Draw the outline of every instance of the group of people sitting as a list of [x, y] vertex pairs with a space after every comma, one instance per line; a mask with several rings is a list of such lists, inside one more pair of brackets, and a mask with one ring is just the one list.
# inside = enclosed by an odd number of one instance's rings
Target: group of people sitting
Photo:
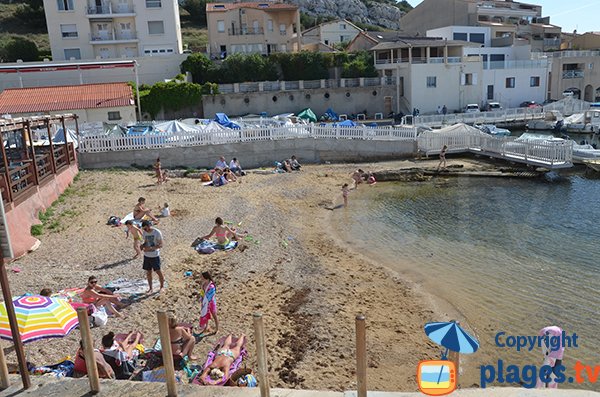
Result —
[[285, 172], [300, 171], [301, 167], [301, 165], [298, 161], [295, 155], [292, 155], [290, 159], [286, 159], [281, 162], [276, 161], [275, 165], [276, 167], [275, 171], [281, 173]]
[[212, 171], [211, 177], [212, 185], [215, 186], [222, 186], [228, 183], [238, 181], [238, 177], [245, 175], [237, 158], [233, 158], [228, 165], [226, 160], [224, 156], [220, 156], [220, 157]]

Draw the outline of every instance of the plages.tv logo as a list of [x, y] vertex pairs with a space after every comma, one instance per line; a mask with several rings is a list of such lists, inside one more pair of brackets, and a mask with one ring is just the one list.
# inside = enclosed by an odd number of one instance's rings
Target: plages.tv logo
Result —
[[439, 322], [427, 323], [424, 328], [425, 332], [430, 339], [446, 349], [442, 353], [441, 360], [423, 360], [419, 362], [417, 369], [417, 383], [420, 391], [426, 395], [435, 396], [439, 396], [452, 393], [456, 389], [457, 383], [457, 369], [455, 363], [447, 359], [447, 355], [449, 350], [459, 353], [468, 354], [473, 353], [479, 348], [479, 344], [477, 340], [462, 329], [456, 321], [450, 322]]

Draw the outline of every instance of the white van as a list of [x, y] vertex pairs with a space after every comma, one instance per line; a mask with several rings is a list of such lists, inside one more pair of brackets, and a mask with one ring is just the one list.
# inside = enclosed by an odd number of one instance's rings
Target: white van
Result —
[[487, 105], [487, 110], [490, 111], [496, 111], [501, 110], [503, 109], [500, 103], [498, 102], [489, 102]]
[[476, 113], [480, 112], [480, 109], [478, 104], [467, 104], [465, 108], [465, 113]]

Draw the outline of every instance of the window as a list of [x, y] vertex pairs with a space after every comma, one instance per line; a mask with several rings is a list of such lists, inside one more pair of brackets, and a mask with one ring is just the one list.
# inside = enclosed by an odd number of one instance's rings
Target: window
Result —
[[340, 42], [343, 43], [346, 41], [345, 36], [341, 35], [340, 38]]
[[540, 85], [540, 77], [538, 76], [533, 76], [531, 77], [530, 78], [530, 87], [539, 87]]
[[164, 25], [163, 21], [148, 21], [148, 31], [150, 35], [153, 35], [164, 34]]
[[62, 24], [60, 25], [62, 37], [65, 38], [77, 38], [78, 34], [76, 24]]
[[436, 76], [428, 76], [427, 79], [427, 87], [429, 88], [433, 88], [437, 87], [437, 80]]
[[120, 111], [109, 111], [108, 114], [108, 120], [121, 120], [121, 118]]
[[76, 49], [64, 49], [64, 53], [65, 57], [66, 60], [70, 60], [71, 58], [76, 59], [81, 59], [81, 53], [79, 48], [74, 48]]
[[280, 32], [281, 35], [285, 35], [286, 33], [286, 25], [284, 24], [280, 24], [279, 28]]
[[218, 20], [217, 23], [217, 30], [219, 33], [223, 33], [225, 31], [225, 27], [224, 20]]
[[146, 0], [146, 8], [160, 8], [162, 7], [161, 0]]
[[461, 74], [461, 85], [477, 85], [477, 74], [475, 73], [463, 73], [465, 74]]
[[505, 86], [507, 88], [515, 88], [515, 78], [513, 77], [508, 77], [507, 79], [506, 77]]
[[57, 0], [58, 10], [61, 11], [73, 11], [74, 9], [74, 1], [72, 0]]
[[269, 32], [273, 32], [273, 20], [271, 19], [270, 18], [267, 22], [267, 29]]
[[347, 27], [345, 23], [341, 23], [343, 24], [340, 24], [340, 29], [342, 30], [346, 30], [346, 26]]
[[468, 37], [467, 33], [459, 33], [455, 32], [453, 35], [453, 40], [455, 40], [468, 41]]
[[472, 33], [471, 32], [469, 41], [471, 42], [483, 44], [485, 43], [485, 35], [482, 33]]

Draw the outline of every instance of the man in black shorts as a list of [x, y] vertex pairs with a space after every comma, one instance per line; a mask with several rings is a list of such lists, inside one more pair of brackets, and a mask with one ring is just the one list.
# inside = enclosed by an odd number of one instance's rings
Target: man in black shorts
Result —
[[152, 271], [155, 271], [159, 278], [160, 284], [160, 288], [159, 293], [164, 288], [164, 277], [161, 271], [160, 250], [163, 245], [163, 237], [161, 231], [153, 227], [152, 223], [146, 220], [142, 222], [142, 226], [144, 241], [142, 248], [144, 253], [143, 268], [146, 272], [147, 279], [149, 286], [148, 294], [153, 293], [152, 277], [153, 279]]

